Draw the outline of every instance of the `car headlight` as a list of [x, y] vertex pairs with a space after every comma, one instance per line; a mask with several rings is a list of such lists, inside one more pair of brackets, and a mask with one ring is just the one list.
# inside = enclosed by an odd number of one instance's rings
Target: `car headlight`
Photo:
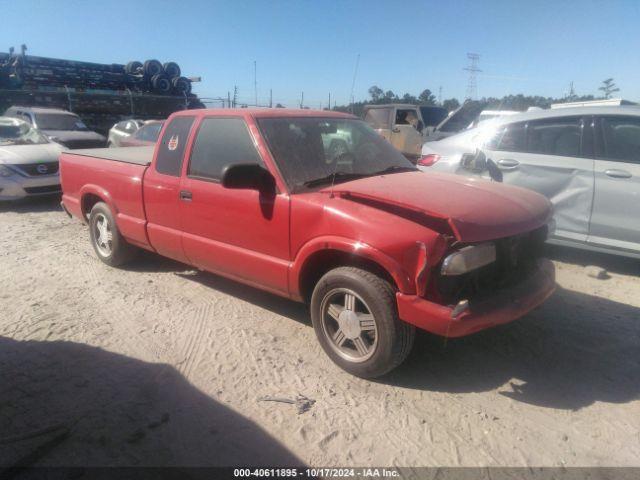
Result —
[[447, 256], [443, 262], [441, 270], [442, 275], [446, 275], [451, 276], [456, 275], [460, 275], [487, 265], [496, 260], [496, 249], [494, 244], [490, 243], [481, 244], [465, 247]]
[[3, 165], [0, 165], [0, 177], [9, 177], [15, 174], [14, 173], [11, 169]]

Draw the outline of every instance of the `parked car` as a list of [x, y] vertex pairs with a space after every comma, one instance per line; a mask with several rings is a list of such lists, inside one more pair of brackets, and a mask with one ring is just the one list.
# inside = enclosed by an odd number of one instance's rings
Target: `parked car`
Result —
[[441, 107], [428, 107], [405, 104], [368, 105], [364, 107], [364, 120], [381, 135], [408, 158], [414, 162], [420, 157], [422, 145], [427, 139], [437, 140], [454, 134], [468, 127], [475, 119], [484, 106], [478, 102], [468, 102], [450, 114], [446, 115], [446, 109], [442, 109], [439, 113], [429, 109]]
[[61, 191], [58, 169], [58, 157], [63, 149], [59, 144], [51, 141], [44, 135], [24, 121], [8, 117], [0, 117], [0, 200], [13, 200], [29, 196], [58, 193]]
[[107, 144], [108, 147], [119, 147], [121, 146], [120, 142], [124, 139], [129, 137], [137, 131], [140, 127], [144, 125], [144, 120], [136, 119], [127, 119], [129, 120], [124, 120], [117, 123], [109, 130]]
[[164, 121], [156, 120], [151, 120], [145, 122], [139, 129], [130, 136], [121, 140], [119, 145], [123, 147], [140, 146], [144, 146], [155, 145], [163, 125], [164, 125]]
[[[552, 211], [545, 197], [524, 189], [419, 170], [359, 118], [328, 111], [269, 109], [184, 110], [169, 117], [156, 146], [64, 152], [61, 158], [64, 209], [89, 224], [91, 242], [99, 259], [110, 266], [123, 265], [139, 247], [285, 297], [309, 303], [314, 330], [325, 352], [340, 368], [363, 377], [378, 377], [400, 364], [411, 350], [416, 327], [447, 337], [458, 337], [519, 318], [545, 300], [555, 288], [553, 264], [539, 257]], [[325, 137], [346, 140], [333, 150]]]
[[90, 130], [82, 121], [79, 116], [73, 113], [63, 110], [48, 108], [21, 106], [12, 106], [6, 110], [5, 116], [17, 118], [26, 122], [46, 135], [52, 140], [70, 149], [104, 147], [106, 146], [106, 137]]
[[[489, 177], [488, 168], [492, 168], [499, 181], [528, 188], [547, 196], [554, 205], [555, 230], [548, 241], [554, 243], [640, 258], [640, 210], [638, 199], [640, 192], [640, 106], [593, 106], [588, 107], [568, 107], [549, 110], [538, 110], [497, 119], [485, 128], [474, 129], [442, 141], [425, 143], [419, 164], [423, 169], [453, 172], [465, 175], [474, 174]], [[477, 149], [481, 149], [487, 160], [479, 165], [473, 159]]]

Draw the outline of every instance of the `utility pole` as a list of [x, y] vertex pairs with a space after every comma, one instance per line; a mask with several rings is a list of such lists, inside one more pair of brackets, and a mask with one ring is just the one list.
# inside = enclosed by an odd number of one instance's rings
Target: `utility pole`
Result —
[[237, 102], [237, 98], [238, 90], [237, 86], [234, 86], [233, 103], [233, 108], [236, 108]]
[[303, 109], [304, 99], [304, 93], [302, 90], [301, 94], [300, 109]]
[[227, 95], [227, 108], [231, 108], [231, 104], [230, 93], [228, 90]]
[[258, 106], [257, 87], [257, 63], [254, 59], [254, 86], [255, 100], [255, 104], [256, 108]]
[[354, 90], [357, 73], [359, 64], [360, 54], [357, 55], [357, 56], [352, 83], [350, 95], [350, 109], [352, 114], [353, 114], [354, 94], [353, 95]]
[[331, 108], [331, 92], [329, 92], [328, 103], [328, 109], [330, 112]]
[[462, 70], [464, 70], [469, 72], [468, 82], [466, 96], [466, 100], [472, 100], [476, 98], [477, 94], [477, 73], [482, 72], [482, 70], [478, 68], [478, 64], [480, 57], [480, 55], [476, 53], [467, 53], [467, 57], [469, 60], [469, 65]]
[[269, 104], [269, 108], [273, 108], [272, 101], [272, 89], [270, 89], [270, 95]]
[[442, 104], [442, 86], [439, 86], [438, 102], [441, 107]]

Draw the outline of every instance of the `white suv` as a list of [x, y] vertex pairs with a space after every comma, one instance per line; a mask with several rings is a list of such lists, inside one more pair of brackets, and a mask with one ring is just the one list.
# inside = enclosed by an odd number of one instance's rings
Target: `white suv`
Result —
[[[436, 142], [425, 142], [418, 165], [424, 170], [440, 170], [466, 175], [477, 175], [532, 189], [547, 196], [554, 205], [556, 229], [551, 238], [551, 242], [640, 258], [640, 106], [592, 106], [533, 111], [501, 118], [461, 134]], [[477, 151], [482, 151], [486, 160], [479, 165], [474, 156]]]

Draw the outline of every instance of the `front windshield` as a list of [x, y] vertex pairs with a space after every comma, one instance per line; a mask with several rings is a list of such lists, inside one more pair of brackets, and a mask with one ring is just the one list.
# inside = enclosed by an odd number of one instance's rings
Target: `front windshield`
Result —
[[359, 120], [323, 118], [292, 118], [266, 118], [257, 120], [275, 159], [285, 179], [294, 192], [315, 186], [326, 184], [379, 174], [417, 169], [404, 156], [366, 124]]
[[48, 139], [37, 130], [27, 124], [22, 122], [18, 123], [10, 122], [12, 123], [0, 123], [0, 145], [23, 145], [44, 144], [49, 143]]
[[39, 113], [36, 116], [37, 125], [40, 130], [59, 130], [68, 131], [73, 130], [77, 131], [79, 130], [84, 131], [88, 129], [78, 116], [67, 114]]

